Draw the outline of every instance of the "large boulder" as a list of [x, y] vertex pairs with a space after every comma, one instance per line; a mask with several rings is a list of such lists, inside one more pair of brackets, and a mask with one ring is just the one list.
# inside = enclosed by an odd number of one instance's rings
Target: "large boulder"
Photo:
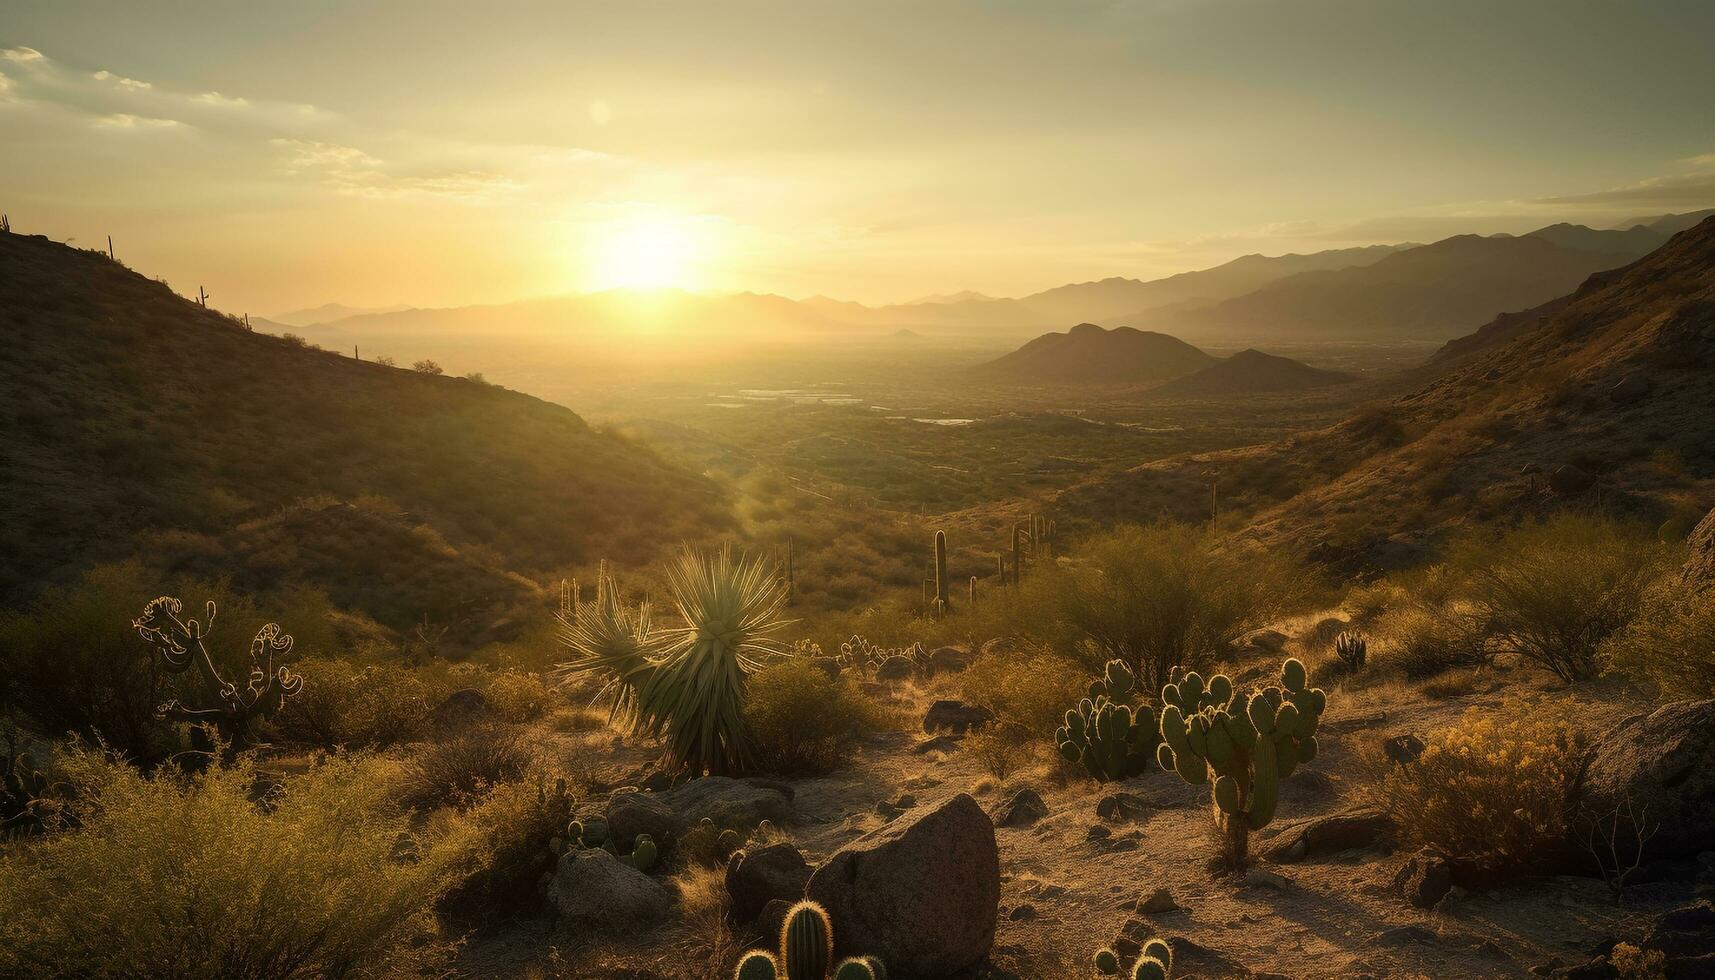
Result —
[[943, 978], [984, 962], [994, 941], [1000, 896], [999, 859], [993, 823], [972, 796], [963, 793], [937, 806], [920, 806], [838, 851], [812, 874], [805, 895], [823, 905], [833, 922], [837, 956], [875, 954], [887, 965], [890, 976], [909, 978]]
[[1347, 850], [1374, 846], [1386, 840], [1394, 828], [1391, 819], [1380, 809], [1363, 807], [1286, 824], [1270, 841], [1263, 855], [1273, 862], [1292, 863], [1316, 856]]
[[580, 928], [613, 931], [633, 931], [660, 919], [670, 907], [670, 893], [665, 886], [602, 849], [572, 849], [561, 857], [550, 891], [552, 901], [563, 919]]
[[778, 843], [756, 849], [736, 851], [729, 860], [725, 872], [725, 886], [731, 900], [731, 916], [735, 922], [745, 923], [757, 918], [771, 901], [795, 902], [801, 898], [811, 874], [810, 868], [796, 847], [788, 843]]
[[1586, 778], [1584, 813], [1611, 826], [1614, 815], [1620, 816], [1621, 831], [1638, 822], [1658, 829], [1644, 845], [1644, 861], [1690, 857], [1715, 848], [1715, 742], [1715, 700], [1670, 702], [1647, 716], [1632, 716], [1609, 732], [1596, 747]]
[[1396, 872], [1392, 885], [1394, 891], [1404, 897], [1410, 905], [1420, 908], [1433, 908], [1450, 892], [1454, 884], [1453, 867], [1445, 859], [1426, 849], [1406, 859]]
[[638, 836], [646, 834], [658, 843], [664, 845], [676, 837], [682, 825], [680, 818], [660, 794], [631, 791], [617, 793], [610, 799], [606, 811], [609, 834], [622, 850], [629, 850], [632, 843]]
[[1682, 582], [1689, 591], [1700, 595], [1715, 590], [1715, 510], [1713, 510], [1698, 523], [1689, 536], [1688, 543], [1689, 557], [1681, 572]]
[[780, 823], [790, 822], [795, 816], [788, 787], [766, 780], [749, 780], [707, 775], [657, 795], [677, 816], [682, 825], [689, 826], [707, 817], [720, 827], [751, 830], [764, 820]]
[[972, 705], [953, 699], [940, 699], [933, 702], [926, 711], [923, 722], [923, 729], [927, 734], [944, 731], [962, 735], [972, 728], [980, 727], [994, 720], [993, 711], [979, 705]]

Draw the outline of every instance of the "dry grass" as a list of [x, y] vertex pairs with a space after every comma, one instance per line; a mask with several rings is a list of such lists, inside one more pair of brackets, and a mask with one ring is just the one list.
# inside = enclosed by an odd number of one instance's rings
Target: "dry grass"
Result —
[[714, 980], [728, 978], [743, 947], [726, 922], [731, 903], [725, 885], [724, 868], [691, 864], [671, 880], [679, 899], [678, 917], [680, 937], [675, 945], [686, 976]]
[[406, 763], [400, 776], [398, 791], [400, 800], [410, 807], [425, 811], [448, 805], [462, 807], [472, 805], [496, 786], [522, 779], [537, 760], [537, 752], [519, 730], [497, 726], [484, 726], [463, 730], [441, 741], [431, 743]]

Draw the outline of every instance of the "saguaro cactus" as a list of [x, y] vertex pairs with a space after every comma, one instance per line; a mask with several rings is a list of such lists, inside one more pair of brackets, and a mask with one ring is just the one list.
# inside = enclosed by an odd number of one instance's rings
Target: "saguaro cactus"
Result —
[[934, 570], [935, 594], [939, 614], [944, 614], [950, 610], [950, 581], [948, 577], [946, 536], [944, 531], [937, 530], [934, 539]]
[[1271, 823], [1278, 801], [1280, 780], [1288, 777], [1298, 764], [1311, 762], [1319, 751], [1315, 733], [1326, 704], [1325, 691], [1308, 688], [1302, 662], [1290, 658], [1282, 665], [1281, 684], [1247, 694], [1234, 692], [1230, 678], [1218, 674], [1206, 681], [1196, 672], [1181, 673], [1176, 666], [1162, 690], [1160, 765], [1195, 785], [1212, 782], [1212, 814], [1222, 834], [1225, 864], [1236, 870], [1248, 859], [1248, 834]]
[[132, 625], [143, 639], [153, 645], [161, 666], [170, 673], [184, 673], [194, 666], [203, 683], [205, 700], [195, 708], [174, 698], [156, 708], [159, 715], [186, 721], [212, 723], [234, 752], [252, 744], [250, 725], [255, 718], [271, 718], [283, 707], [286, 700], [302, 691], [303, 679], [274, 662], [289, 655], [294, 641], [275, 622], [264, 625], [253, 638], [250, 649], [251, 668], [244, 688], [221, 677], [203, 641], [207, 630], [211, 630], [217, 610], [214, 600], [205, 603], [206, 624], [180, 617], [184, 607], [178, 598], [163, 596], [149, 602]]

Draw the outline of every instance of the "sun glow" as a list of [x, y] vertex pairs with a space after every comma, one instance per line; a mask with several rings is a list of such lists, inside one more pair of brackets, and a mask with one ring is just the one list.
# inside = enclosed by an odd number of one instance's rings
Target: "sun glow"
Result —
[[633, 216], [613, 225], [597, 238], [589, 256], [590, 286], [596, 289], [633, 289], [696, 288], [699, 276], [698, 264], [708, 246], [695, 224], [687, 219], [660, 215]]

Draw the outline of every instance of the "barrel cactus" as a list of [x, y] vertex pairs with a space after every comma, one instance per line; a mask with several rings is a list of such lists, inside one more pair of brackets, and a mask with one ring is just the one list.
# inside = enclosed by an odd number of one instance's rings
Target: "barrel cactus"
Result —
[[739, 961], [734, 974], [734, 980], [777, 980], [779, 973], [779, 966], [773, 955], [763, 950], [753, 950], [746, 953]]
[[1131, 974], [1132, 980], [1170, 980], [1172, 964], [1172, 952], [1167, 943], [1158, 938], [1153, 938], [1144, 944], [1138, 960], [1134, 965]]
[[1103, 679], [1091, 685], [1092, 698], [1082, 699], [1077, 707], [1066, 712], [1063, 726], [1056, 731], [1056, 743], [1061, 755], [1069, 761], [1081, 763], [1092, 777], [1102, 782], [1126, 778], [1145, 773], [1161, 739], [1155, 711], [1147, 705], [1134, 708], [1118, 700], [1129, 693], [1133, 684], [1132, 672], [1121, 660], [1108, 663]]
[[1334, 650], [1349, 672], [1356, 673], [1365, 666], [1367, 659], [1367, 640], [1360, 634], [1343, 631], [1335, 638]]
[[[739, 960], [733, 980], [825, 980], [833, 957], [832, 925], [826, 911], [814, 901], [802, 901], [788, 910], [781, 932], [778, 954], [753, 949]], [[871, 955], [843, 959], [834, 969], [833, 980], [887, 980], [887, 971], [879, 959]]]
[[848, 958], [837, 965], [834, 972], [834, 980], [877, 980], [876, 975], [868, 960], [860, 958]]
[[1162, 692], [1160, 764], [1195, 786], [1211, 782], [1212, 811], [1224, 843], [1224, 861], [1232, 868], [1242, 867], [1248, 857], [1248, 834], [1269, 825], [1276, 811], [1280, 784], [1299, 764], [1311, 762], [1319, 752], [1315, 733], [1326, 704], [1325, 691], [1307, 687], [1305, 669], [1298, 659], [1288, 659], [1282, 666], [1281, 683], [1248, 694], [1235, 692], [1230, 678], [1217, 674], [1206, 682], [1199, 674], [1174, 668]]

